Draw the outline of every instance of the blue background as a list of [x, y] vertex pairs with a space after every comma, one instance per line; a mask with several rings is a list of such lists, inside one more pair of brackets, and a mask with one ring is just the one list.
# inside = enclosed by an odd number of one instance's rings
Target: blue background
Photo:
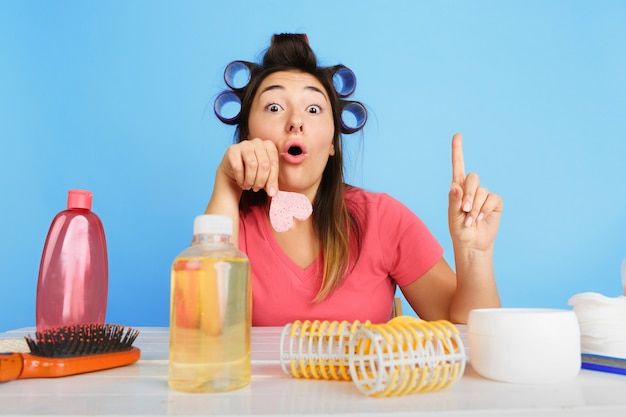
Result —
[[102, 218], [108, 242], [110, 276], [107, 321], [131, 326], [169, 324], [169, 270], [172, 259], [190, 243], [193, 218], [203, 212], [211, 192], [215, 169], [233, 135], [233, 129], [218, 122], [212, 112], [212, 100], [225, 87], [222, 76], [225, 65], [235, 59], [256, 60], [276, 32], [307, 32], [322, 65], [346, 64], [357, 73], [358, 85], [354, 98], [368, 105], [370, 118], [363, 134], [346, 136], [348, 179], [354, 184], [393, 195], [419, 215], [445, 247], [447, 260], [453, 261], [447, 225], [447, 194], [451, 177], [450, 138], [457, 131], [464, 133], [466, 170], [479, 172], [484, 185], [503, 196], [505, 209], [497, 244], [495, 266], [503, 304], [507, 307], [567, 307], [569, 296], [590, 290], [614, 297], [621, 294], [619, 266], [626, 253], [626, 1], [362, 1], [184, 1], [130, 0], [91, 2], [1, 0], [0, 5], [0, 220], [3, 226], [0, 235], [0, 331], [34, 325], [37, 275], [44, 241], [53, 216], [65, 207], [68, 189], [85, 188], [94, 192], [94, 211]]

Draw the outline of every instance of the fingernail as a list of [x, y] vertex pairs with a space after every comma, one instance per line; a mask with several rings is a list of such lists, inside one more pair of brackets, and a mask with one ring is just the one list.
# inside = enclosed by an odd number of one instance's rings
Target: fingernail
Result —
[[275, 195], [275, 187], [271, 186], [273, 187], [270, 187], [269, 192], [269, 196], [272, 197]]
[[478, 222], [482, 221], [482, 220], [484, 217], [484, 213], [481, 212], [478, 216], [477, 219]]
[[466, 220], [465, 221], [465, 225], [466, 227], [470, 227], [471, 226], [473, 222], [473, 218], [471, 216], [467, 216]]
[[467, 212], [471, 211], [471, 203], [468, 201], [466, 201], [463, 205], [463, 211]]

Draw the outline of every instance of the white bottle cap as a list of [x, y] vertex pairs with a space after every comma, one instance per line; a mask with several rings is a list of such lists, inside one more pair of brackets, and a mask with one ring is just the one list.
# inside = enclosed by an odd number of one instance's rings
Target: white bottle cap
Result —
[[203, 234], [222, 234], [231, 236], [233, 227], [231, 218], [223, 215], [208, 215], [200, 215], [195, 218], [193, 230], [194, 235]]

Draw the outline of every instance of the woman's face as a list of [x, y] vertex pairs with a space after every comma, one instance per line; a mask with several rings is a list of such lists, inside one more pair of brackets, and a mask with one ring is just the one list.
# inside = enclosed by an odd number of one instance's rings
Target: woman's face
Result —
[[313, 200], [318, 188], [329, 157], [335, 154], [333, 139], [334, 126], [332, 109], [328, 94], [318, 79], [310, 74], [294, 70], [276, 72], [269, 75], [262, 81], [255, 95], [250, 109], [248, 139], [258, 138], [272, 141], [277, 148], [279, 156], [279, 189], [283, 190], [303, 193]]

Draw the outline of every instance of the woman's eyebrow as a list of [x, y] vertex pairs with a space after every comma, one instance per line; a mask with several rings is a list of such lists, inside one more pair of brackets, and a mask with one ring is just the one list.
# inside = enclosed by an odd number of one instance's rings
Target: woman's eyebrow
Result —
[[[270, 85], [264, 88], [259, 94], [259, 96], [269, 91], [276, 90], [285, 90], [285, 86], [278, 84], [273, 84], [275, 85]], [[320, 94], [327, 100], [328, 100], [325, 93], [320, 89], [318, 87], [314, 86], [310, 85], [312, 86], [306, 86], [303, 88], [304, 90], [316, 92]]]
[[270, 85], [266, 87], [258, 94], [261, 95], [266, 92], [274, 90], [285, 90], [285, 88], [281, 85]]
[[327, 100], [328, 100], [325, 93], [322, 90], [317, 87], [313, 86], [306, 86], [305, 89], [308, 90], [316, 92], [320, 94]]

